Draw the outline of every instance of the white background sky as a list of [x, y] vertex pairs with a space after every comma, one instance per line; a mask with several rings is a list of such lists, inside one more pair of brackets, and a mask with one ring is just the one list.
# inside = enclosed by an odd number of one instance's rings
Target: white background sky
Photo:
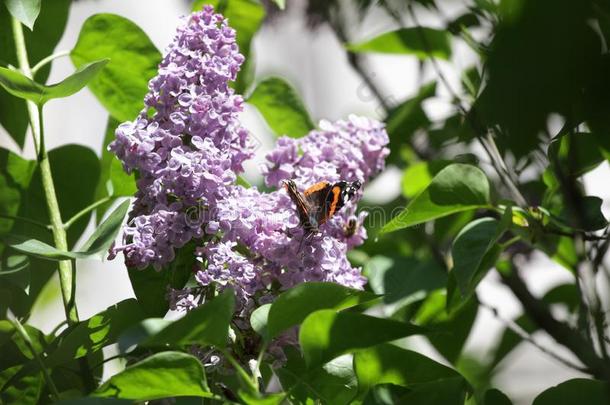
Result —
[[[315, 121], [324, 118], [333, 120], [355, 113], [379, 118], [377, 101], [367, 96], [360, 79], [350, 68], [338, 43], [328, 28], [323, 27], [313, 34], [303, 26], [301, 1], [287, 0], [295, 6], [275, 20], [273, 25], [264, 27], [255, 39], [257, 79], [270, 75], [280, 75], [288, 79], [298, 90]], [[92, 14], [103, 12], [115, 13], [127, 17], [142, 27], [159, 49], [164, 50], [171, 40], [180, 15], [188, 13], [191, 4], [183, 0], [149, 0], [145, 2], [134, 0], [81, 0], [73, 4], [65, 33], [56, 50], [70, 50], [75, 43], [82, 23]], [[100, 153], [107, 116], [106, 112], [87, 89], [69, 98], [54, 100], [45, 106], [45, 121], [48, 147], [52, 148], [68, 143], [83, 144]], [[516, 404], [527, 404], [545, 388], [576, 376], [575, 372], [566, 368], [525, 342], [503, 361], [502, 371], [494, 378], [495, 385], [507, 393]], [[120, 258], [110, 262], [86, 260], [77, 262], [77, 301], [81, 318], [86, 318], [123, 299], [134, 296], [126, 272]], [[367, 61], [367, 69], [376, 79], [389, 100], [399, 101], [417, 90], [417, 61], [412, 57], [373, 55]], [[523, 270], [523, 274], [535, 295], [541, 295], [553, 286], [571, 280], [569, 273], [541, 255], [537, 255]], [[520, 306], [492, 272], [483, 280], [478, 291], [481, 301], [497, 307], [504, 318], [513, 318], [521, 313]], [[53, 278], [30, 321], [47, 333], [64, 318], [57, 279]], [[504, 327], [484, 308], [479, 313], [474, 330], [469, 339], [466, 350], [482, 357]], [[399, 172], [391, 169], [366, 191], [371, 202], [393, 198], [399, 191]], [[381, 13], [375, 12], [360, 26], [348, 33], [354, 41], [396, 28], [394, 23]], [[464, 45], [455, 43], [452, 61], [441, 65], [453, 86], [458, 86], [459, 72], [473, 62], [473, 57]], [[257, 155], [257, 162], [271, 146], [270, 132], [255, 110], [247, 109], [242, 118], [245, 125], [263, 144]], [[608, 165], [604, 164], [586, 176], [585, 182], [589, 193], [610, 200], [610, 190], [607, 185], [610, 172]], [[426, 103], [427, 112], [433, 117], [445, 116], [448, 110], [446, 91], [440, 87], [438, 97]], [[68, 58], [61, 58], [53, 64], [49, 82], [57, 82], [75, 69]], [[539, 333], [534, 337], [568, 358], [570, 354], [555, 345], [549, 337]], [[17, 152], [16, 146], [0, 127], [0, 146]], [[417, 345], [432, 356], [436, 356], [431, 347], [418, 340]], [[24, 153], [33, 158], [33, 146], [29, 142]], [[249, 173], [256, 173], [257, 165], [255, 161], [247, 168]], [[435, 21], [422, 15], [422, 22], [434, 26]], [[604, 207], [608, 216], [608, 203]]]

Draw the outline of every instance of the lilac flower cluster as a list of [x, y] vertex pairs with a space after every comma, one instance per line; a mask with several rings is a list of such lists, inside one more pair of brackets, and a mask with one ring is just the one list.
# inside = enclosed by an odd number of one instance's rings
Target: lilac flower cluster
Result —
[[[235, 78], [243, 59], [235, 42], [235, 33], [220, 15], [208, 7], [186, 18], [159, 67], [159, 74], [150, 81], [144, 108], [135, 121], [121, 124], [116, 131], [116, 139], [109, 147], [121, 160], [126, 171], [138, 173], [136, 201], [121, 244], [112, 248], [111, 256], [123, 251], [128, 266], [140, 268], [151, 266], [159, 269], [174, 259], [175, 250], [194, 240], [197, 246], [193, 264], [196, 284], [204, 287], [213, 284], [219, 291], [230, 285], [238, 293], [240, 314], [246, 316], [254, 306], [272, 300], [277, 288], [284, 289], [305, 281], [329, 281], [360, 289], [366, 281], [358, 268], [353, 268], [345, 256], [348, 250], [363, 243], [367, 234], [363, 224], [366, 213], [355, 214], [358, 195], [320, 228], [320, 232], [306, 239], [294, 204], [282, 186], [284, 180], [293, 179], [301, 190], [320, 181], [359, 181], [362, 185], [383, 169], [388, 152], [388, 136], [382, 124], [374, 120], [353, 116], [334, 123], [322, 121], [318, 129], [299, 139], [281, 137], [262, 170], [266, 184], [278, 190], [266, 194], [255, 187], [247, 188], [236, 184], [237, 174], [243, 171], [242, 163], [252, 155], [252, 147], [246, 130], [239, 124], [238, 115], [242, 110], [242, 100], [227, 84]], [[180, 290], [168, 290], [171, 309], [188, 310], [198, 305], [197, 288], [190, 287]]]
[[145, 98], [145, 107], [135, 121], [121, 124], [116, 131], [116, 139], [108, 146], [122, 162], [126, 172], [138, 172], [136, 203], [121, 246], [114, 247], [112, 254], [122, 251], [129, 266], [143, 268], [152, 265], [157, 269], [173, 260], [175, 250], [194, 238], [201, 238], [206, 233], [200, 221], [189, 221], [189, 209], [196, 207], [211, 208], [228, 195], [236, 179], [236, 173], [243, 171], [242, 162], [252, 156], [252, 146], [249, 142], [248, 133], [240, 124], [237, 116], [242, 110], [243, 99], [230, 88], [228, 82], [234, 80], [244, 59], [235, 42], [235, 32], [220, 14], [215, 14], [210, 6], [200, 12], [194, 13], [184, 20], [159, 67], [158, 75], [149, 82], [149, 91]]
[[[272, 281], [278, 281], [283, 289], [307, 281], [325, 281], [334, 282], [353, 288], [362, 288], [365, 283], [365, 279], [358, 268], [351, 267], [346, 255], [348, 250], [362, 243], [366, 238], [366, 230], [362, 225], [367, 213], [355, 214], [357, 200], [360, 194], [320, 228], [320, 232], [306, 239], [293, 203], [285, 190], [281, 187], [283, 180], [292, 179], [303, 189], [320, 181], [335, 181], [342, 179], [364, 183], [383, 168], [387, 154], [388, 137], [382, 123], [366, 118], [350, 116], [348, 120], [334, 123], [322, 121], [319, 130], [315, 130], [303, 138], [295, 139], [284, 137], [279, 139], [276, 148], [267, 155], [267, 164], [263, 168], [266, 183], [270, 186], [276, 186], [280, 190], [269, 193], [263, 193], [256, 189], [236, 186], [217, 208], [217, 218], [223, 236], [218, 244], [210, 243], [206, 249], [220, 249], [224, 252], [218, 261], [213, 254], [207, 268], [201, 267], [196, 278], [206, 284], [212, 282], [224, 285], [225, 281], [231, 278], [239, 280], [237, 291], [245, 303]], [[238, 256], [234, 249], [226, 251], [227, 244], [234, 248], [239, 245], [249, 253], [249, 257]], [[219, 267], [217, 263], [233, 263]]]

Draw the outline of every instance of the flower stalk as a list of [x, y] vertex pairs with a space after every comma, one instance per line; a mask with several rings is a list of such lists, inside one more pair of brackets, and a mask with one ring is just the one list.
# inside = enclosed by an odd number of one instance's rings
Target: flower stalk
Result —
[[[51, 227], [56, 248], [67, 251], [68, 247], [66, 232], [64, 228], [55, 189], [48, 155], [44, 143], [44, 131], [42, 106], [38, 106], [31, 101], [27, 101], [29, 119], [41, 175], [42, 183], [50, 219]], [[60, 281], [62, 296], [66, 318], [70, 324], [79, 322], [75, 300], [75, 285], [74, 268], [70, 260], [65, 260], [58, 263]], [[30, 67], [21, 23], [12, 17], [12, 26], [19, 68], [25, 76], [32, 78], [32, 72]]]

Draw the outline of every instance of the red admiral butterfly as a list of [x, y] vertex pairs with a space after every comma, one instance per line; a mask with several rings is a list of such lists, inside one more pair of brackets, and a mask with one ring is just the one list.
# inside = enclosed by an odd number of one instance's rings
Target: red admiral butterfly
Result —
[[317, 233], [319, 231], [319, 227], [329, 219], [350, 200], [352, 199], [361, 186], [361, 183], [357, 181], [353, 182], [340, 181], [335, 183], [331, 183], [324, 181], [314, 184], [302, 193], [299, 192], [294, 181], [288, 180], [283, 183], [291, 199], [296, 205], [300, 220], [306, 235]]

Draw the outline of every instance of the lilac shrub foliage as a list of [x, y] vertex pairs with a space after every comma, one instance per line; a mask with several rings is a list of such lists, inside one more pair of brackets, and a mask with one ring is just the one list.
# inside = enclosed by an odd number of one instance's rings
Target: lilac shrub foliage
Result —
[[[219, 290], [229, 286], [236, 290], [241, 315], [246, 316], [256, 305], [271, 301], [276, 292], [306, 281], [329, 281], [360, 289], [366, 281], [358, 268], [353, 268], [345, 256], [348, 250], [361, 244], [366, 238], [366, 231], [362, 225], [367, 213], [356, 214], [356, 203], [360, 195], [322, 226], [319, 233], [305, 240], [294, 205], [282, 186], [283, 180], [294, 179], [301, 190], [316, 182], [344, 180], [365, 182], [383, 169], [388, 150], [388, 135], [380, 122], [352, 115], [347, 120], [335, 122], [321, 121], [319, 128], [300, 139], [281, 137], [268, 156], [263, 171], [266, 184], [278, 190], [268, 193], [236, 184], [237, 175], [243, 171], [242, 163], [253, 155], [253, 142], [237, 117], [243, 109], [243, 99], [228, 86], [234, 80], [244, 59], [235, 42], [235, 33], [221, 14], [215, 14], [210, 6], [185, 18], [159, 67], [158, 75], [150, 81], [144, 109], [134, 121], [121, 124], [116, 131], [116, 138], [109, 147], [122, 162], [126, 172], [137, 173], [138, 193], [122, 242], [111, 249], [111, 257], [122, 251], [128, 266], [141, 269], [151, 266], [159, 270], [174, 259], [176, 250], [193, 240], [197, 242], [193, 268], [196, 282], [202, 287], [212, 284]], [[199, 288], [186, 288], [182, 290], [171, 290], [168, 295], [172, 309], [191, 309], [195, 306]], [[347, 223], [357, 225], [347, 230]]]

